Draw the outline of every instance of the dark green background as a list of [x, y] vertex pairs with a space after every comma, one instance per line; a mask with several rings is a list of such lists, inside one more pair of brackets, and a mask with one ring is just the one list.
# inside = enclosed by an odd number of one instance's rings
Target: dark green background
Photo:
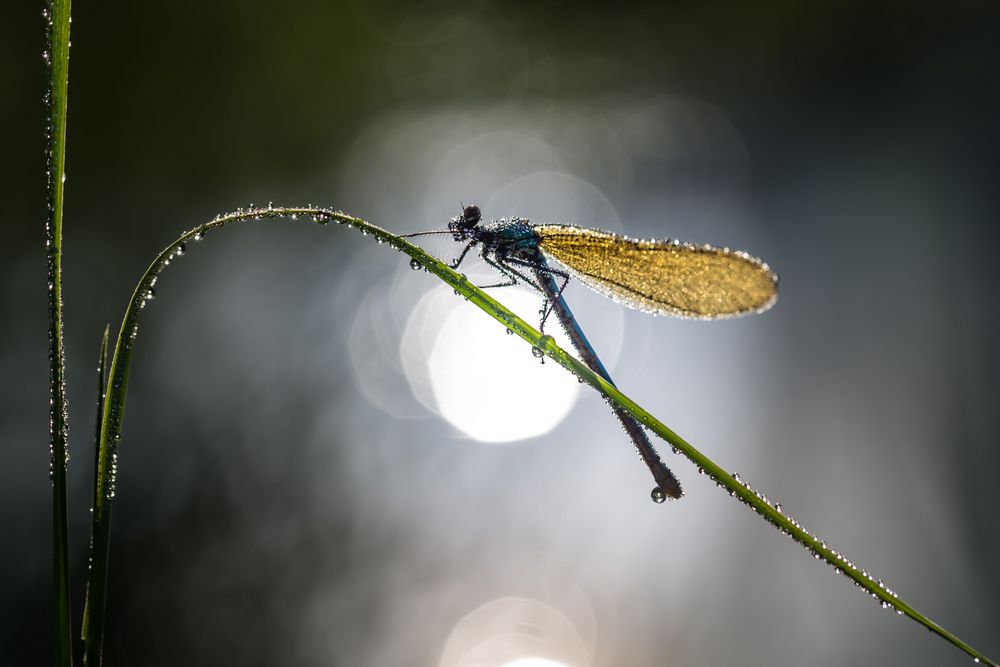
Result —
[[[698, 425], [740, 410], [723, 377], [691, 381], [701, 362], [684, 363], [684, 328], [657, 320], [651, 344], [621, 362], [662, 384], [625, 383], [654, 414], [782, 500], [801, 520], [890, 584], [911, 603], [992, 656], [1000, 656], [996, 403], [1000, 396], [998, 219], [997, 20], [988, 3], [609, 3], [323, 3], [322, 2], [75, 3], [72, 35], [64, 268], [73, 450], [71, 514], [79, 588], [83, 579], [96, 346], [105, 321], [116, 325], [137, 278], [155, 253], [182, 230], [249, 202], [329, 204], [398, 231], [435, 227], [455, 211], [457, 193], [421, 193], [438, 204], [432, 217], [399, 194], [408, 167], [358, 177], [347, 157], [389, 118], [547, 106], [585, 110], [597, 100], [659, 95], [701, 101], [724, 115], [746, 149], [737, 188], [746, 222], [735, 235], [782, 273], [783, 298], [754, 331], [767, 338], [746, 439], [769, 444], [763, 451], [698, 438]], [[681, 503], [652, 507], [639, 469], [601, 514], [575, 517], [593, 531], [576, 542], [544, 538], [546, 525], [574, 516], [573, 494], [588, 494], [588, 483], [572, 481], [556, 502], [543, 492], [573, 476], [564, 463], [547, 470], [529, 447], [470, 450], [439, 420], [392, 420], [359, 397], [343, 340], [367, 283], [396, 270], [400, 258], [385, 251], [358, 265], [361, 240], [339, 230], [271, 227], [220, 232], [167, 277], [139, 341], [126, 420], [112, 554], [108, 664], [435, 664], [453, 622], [479, 604], [517, 587], [519, 561], [540, 548], [600, 571], [602, 526], [627, 516], [638, 524], [615, 548], [645, 553], [604, 581], [616, 626], [598, 628], [598, 665], [807, 664], [964, 664], [964, 656], [915, 625], [886, 613], [677, 462], [690, 496]], [[45, 664], [51, 656], [44, 265], [43, 24], [39, 3], [9, 2], [0, 13], [2, 230], [2, 402], [0, 654], [5, 665]], [[639, 184], [608, 190], [627, 232], [662, 235], [685, 232], [629, 225], [657, 188], [713, 204], [713, 166], [683, 161], [652, 164]], [[682, 568], [692, 585], [682, 591], [658, 583], [658, 573]], [[454, 542], [429, 541], [419, 522], [448, 523]], [[566, 428], [615, 428], [598, 408]], [[334, 429], [313, 446], [316, 413], [332, 409]], [[601, 155], [581, 168], [600, 189]], [[705, 223], [693, 240], [728, 241]], [[713, 555], [685, 562], [683, 552]]]

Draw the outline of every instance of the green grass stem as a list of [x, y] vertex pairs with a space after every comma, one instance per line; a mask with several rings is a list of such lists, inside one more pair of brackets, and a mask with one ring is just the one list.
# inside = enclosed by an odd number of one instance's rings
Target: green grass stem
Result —
[[419, 247], [376, 226], [344, 213], [313, 207], [269, 207], [238, 211], [220, 216], [206, 224], [187, 232], [163, 251], [148, 268], [134, 292], [123, 319], [109, 371], [100, 436], [97, 468], [91, 572], [85, 616], [88, 665], [99, 665], [104, 619], [104, 601], [107, 570], [111, 506], [114, 496], [115, 463], [120, 439], [130, 361], [143, 304], [164, 268], [181, 254], [188, 244], [216, 228], [239, 222], [285, 218], [311, 220], [322, 224], [335, 222], [349, 226], [408, 255], [413, 265], [434, 275], [453, 288], [457, 294], [479, 307], [505, 327], [564, 367], [667, 442], [723, 488], [781, 531], [808, 549], [816, 559], [823, 560], [861, 588], [883, 607], [907, 616], [973, 657], [978, 662], [999, 667], [996, 663], [904, 602], [894, 591], [833, 549], [766, 497], [715, 463], [633, 401], [534, 328], [439, 260]]
[[66, 481], [69, 457], [68, 434], [68, 405], [66, 395], [62, 297], [62, 221], [63, 215], [70, 25], [70, 0], [51, 0], [44, 13], [46, 22], [48, 79], [45, 101], [47, 109], [47, 215], [45, 229], [47, 256], [48, 328], [50, 369], [50, 474], [53, 496], [53, 563], [55, 598], [55, 664], [61, 666], [72, 666], [71, 594], [70, 590], [67, 491]]

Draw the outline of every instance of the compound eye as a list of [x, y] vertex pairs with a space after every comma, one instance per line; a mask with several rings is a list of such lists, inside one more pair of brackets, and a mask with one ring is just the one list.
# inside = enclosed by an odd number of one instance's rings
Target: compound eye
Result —
[[476, 226], [481, 220], [481, 209], [476, 205], [469, 205], [464, 208], [461, 221], [462, 226], [466, 228], [471, 228]]

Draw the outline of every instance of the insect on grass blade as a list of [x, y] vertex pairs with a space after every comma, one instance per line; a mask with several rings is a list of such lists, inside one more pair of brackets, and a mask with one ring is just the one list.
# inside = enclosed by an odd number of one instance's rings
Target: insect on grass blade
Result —
[[[699, 319], [727, 318], [767, 310], [776, 302], [778, 278], [764, 262], [743, 252], [703, 245], [699, 246], [675, 241], [637, 240], [602, 231], [560, 224], [531, 225], [526, 218], [501, 219], [482, 224], [480, 207], [471, 204], [449, 222], [448, 229], [407, 235], [449, 233], [465, 247], [450, 267], [457, 268], [473, 248], [480, 246], [479, 256], [502, 276], [504, 280], [480, 288], [504, 287], [526, 282], [546, 297], [539, 329], [543, 332], [547, 317], [554, 312], [584, 363], [613, 386], [613, 382], [562, 295], [571, 276], [621, 304], [652, 313]], [[655, 502], [682, 497], [681, 485], [663, 463], [641, 425], [624, 410], [612, 407], [657, 483], [651, 494]], [[558, 261], [566, 270], [550, 267], [545, 256]]]

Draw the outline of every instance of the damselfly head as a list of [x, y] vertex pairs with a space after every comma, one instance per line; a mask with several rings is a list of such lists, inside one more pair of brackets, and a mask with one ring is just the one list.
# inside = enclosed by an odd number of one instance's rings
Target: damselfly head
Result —
[[449, 223], [449, 230], [454, 233], [456, 240], [460, 240], [468, 236], [471, 231], [478, 225], [481, 220], [481, 210], [477, 205], [473, 205], [464, 206], [461, 214], [451, 219]]
[[466, 229], [470, 229], [476, 226], [481, 220], [481, 210], [476, 204], [470, 204], [472, 205], [465, 206], [459, 220], [460, 225]]

